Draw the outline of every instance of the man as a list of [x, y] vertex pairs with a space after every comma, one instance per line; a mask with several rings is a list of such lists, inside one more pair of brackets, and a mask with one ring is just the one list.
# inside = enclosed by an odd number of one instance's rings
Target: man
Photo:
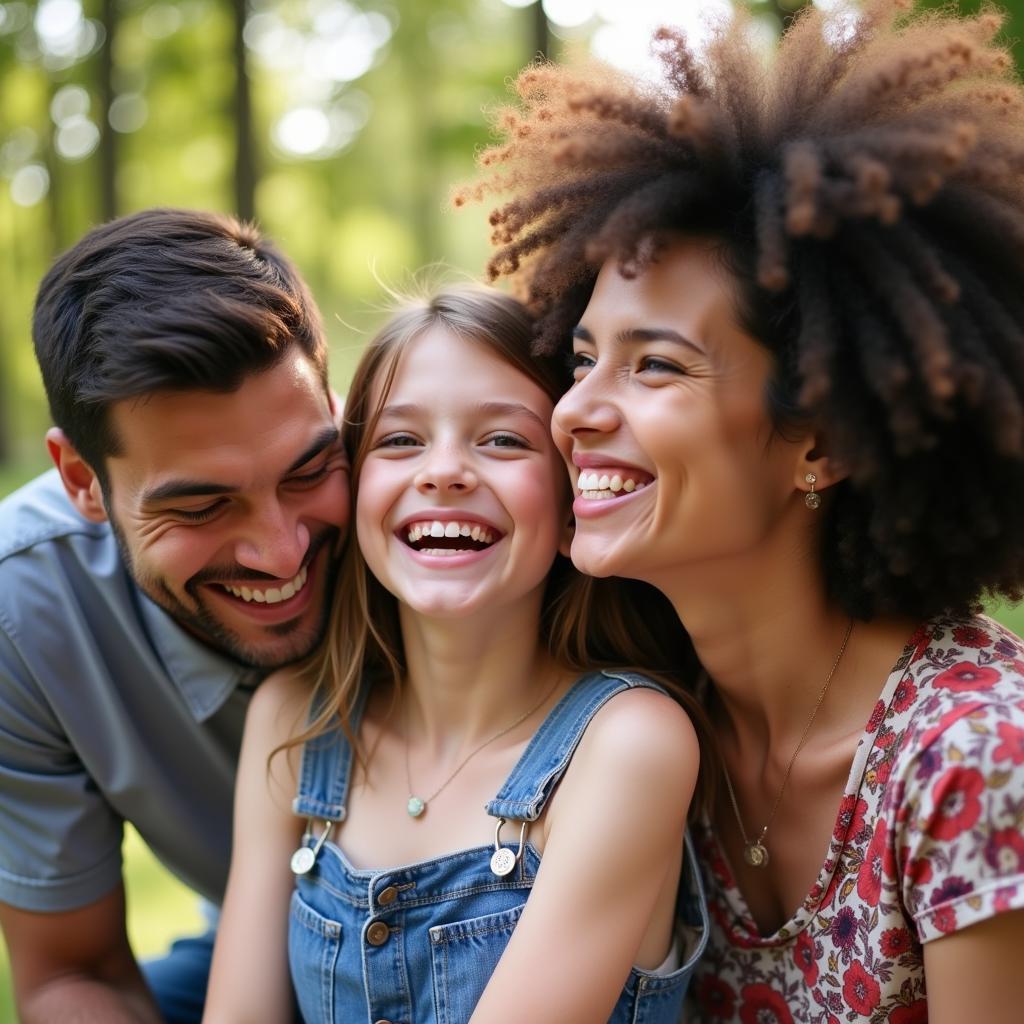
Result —
[[23, 1021], [157, 1021], [187, 1021], [200, 1016], [211, 938], [184, 945], [150, 970], [148, 987], [126, 940], [120, 849], [123, 820], [131, 821], [163, 862], [207, 899], [219, 902], [228, 869], [234, 774], [245, 709], [252, 689], [268, 671], [308, 655], [324, 632], [336, 551], [348, 514], [347, 474], [326, 375], [326, 347], [318, 314], [295, 269], [251, 228], [224, 217], [191, 211], [151, 210], [97, 228], [57, 261], [40, 286], [32, 333], [55, 425], [45, 439], [56, 467], [0, 503], [0, 920], [9, 948], [19, 1012]]

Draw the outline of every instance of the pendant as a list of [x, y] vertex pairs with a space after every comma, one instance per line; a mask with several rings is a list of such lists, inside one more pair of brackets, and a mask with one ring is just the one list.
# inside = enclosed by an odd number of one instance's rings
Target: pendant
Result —
[[755, 867], [764, 867], [768, 865], [770, 859], [768, 851], [760, 841], [751, 841], [746, 843], [743, 854], [745, 862], [750, 866]]
[[413, 795], [408, 798], [407, 805], [407, 812], [411, 818], [418, 818], [426, 811], [426, 803], [418, 797]]

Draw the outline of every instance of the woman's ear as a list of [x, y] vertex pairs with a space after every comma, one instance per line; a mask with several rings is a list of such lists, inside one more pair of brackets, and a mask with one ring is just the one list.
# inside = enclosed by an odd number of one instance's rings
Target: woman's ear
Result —
[[66, 491], [75, 508], [87, 519], [94, 522], [104, 522], [108, 518], [99, 479], [92, 467], [80, 454], [60, 428], [54, 427], [47, 430], [46, 441], [48, 450], [60, 475]]
[[848, 476], [848, 471], [840, 459], [829, 453], [829, 446], [820, 434], [808, 438], [795, 465], [794, 486], [806, 495], [812, 492], [819, 493], [840, 482]]

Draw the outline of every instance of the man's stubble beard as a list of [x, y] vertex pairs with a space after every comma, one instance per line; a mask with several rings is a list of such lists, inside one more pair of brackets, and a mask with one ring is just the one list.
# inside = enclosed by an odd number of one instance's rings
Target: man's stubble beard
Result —
[[[126, 570], [137, 587], [187, 631], [218, 652], [246, 667], [269, 672], [303, 660], [319, 645], [326, 631], [329, 619], [331, 601], [340, 561], [335, 555], [341, 531], [336, 527], [327, 527], [311, 539], [303, 565], [310, 565], [323, 547], [327, 547], [329, 556], [325, 563], [325, 579], [316, 584], [323, 587], [319, 612], [312, 630], [289, 650], [269, 656], [263, 655], [254, 645], [246, 643], [236, 632], [225, 626], [207, 606], [199, 592], [200, 585], [219, 579], [239, 578], [268, 579], [263, 576], [254, 576], [250, 570], [239, 569], [232, 575], [220, 569], [198, 573], [183, 585], [196, 607], [188, 608], [160, 577], [143, 575], [136, 566], [124, 534], [111, 512], [109, 503], [105, 502], [108, 520]], [[266, 633], [281, 637], [300, 632], [292, 622], [262, 627]]]

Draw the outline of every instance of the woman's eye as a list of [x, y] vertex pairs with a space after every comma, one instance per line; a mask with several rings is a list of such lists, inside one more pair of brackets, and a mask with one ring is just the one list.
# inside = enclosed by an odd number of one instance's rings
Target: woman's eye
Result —
[[646, 356], [641, 359], [639, 363], [639, 372], [646, 372], [681, 374], [684, 373], [683, 369], [676, 364], [664, 358], [653, 356]]
[[579, 352], [572, 352], [567, 354], [566, 359], [566, 364], [567, 368], [574, 378], [578, 379], [583, 374], [593, 368], [595, 364], [593, 357], [585, 353]]

